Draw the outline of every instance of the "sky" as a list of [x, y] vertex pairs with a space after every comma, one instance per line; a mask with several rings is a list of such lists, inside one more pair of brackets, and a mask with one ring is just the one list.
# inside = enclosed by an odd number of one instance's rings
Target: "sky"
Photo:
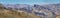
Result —
[[0, 3], [7, 4], [51, 4], [56, 3], [60, 3], [60, 0], [0, 0]]

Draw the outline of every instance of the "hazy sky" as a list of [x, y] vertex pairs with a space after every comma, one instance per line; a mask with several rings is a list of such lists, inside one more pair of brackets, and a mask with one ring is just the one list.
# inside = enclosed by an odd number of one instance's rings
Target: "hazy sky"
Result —
[[7, 4], [47, 4], [50, 3], [48, 4], [53, 3], [60, 3], [60, 0], [0, 0], [0, 3]]

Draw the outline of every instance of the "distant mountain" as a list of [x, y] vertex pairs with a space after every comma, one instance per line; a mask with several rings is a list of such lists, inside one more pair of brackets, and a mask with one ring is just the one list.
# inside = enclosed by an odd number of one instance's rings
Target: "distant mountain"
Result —
[[18, 9], [23, 8], [27, 8], [28, 6], [31, 7], [31, 5], [25, 4], [9, 4], [5, 5], [6, 8], [10, 7], [11, 8], [17, 8]]
[[10, 9], [15, 10], [24, 10], [28, 12], [32, 12], [32, 5], [24, 4], [6, 4], [5, 6], [6, 8], [12, 10]]
[[[47, 12], [50, 11], [48, 12], [53, 12], [52, 14], [56, 14], [54, 12], [55, 12], [60, 11], [60, 3], [57, 4], [53, 4], [43, 5], [34, 4], [34, 6], [27, 4], [6, 4], [5, 6], [8, 10], [8, 8], [13, 9], [20, 10], [24, 10], [28, 12], [32, 12], [33, 10], [34, 7], [36, 11], [37, 9], [38, 11], [41, 10], [45, 11], [44, 10]], [[48, 11], [46, 11], [47, 9]], [[39, 12], [38, 14], [40, 14]]]
[[44, 5], [36, 5], [35, 3], [34, 7], [37, 9], [41, 8], [42, 9], [52, 10], [56, 10], [60, 8], [60, 3], [56, 4], [52, 4]]
[[[60, 3], [57, 4], [52, 4], [44, 5], [40, 5], [34, 4], [34, 6], [35, 10], [39, 10], [37, 11], [41, 10], [39, 11], [44, 10], [41, 12], [45, 13], [43, 12], [45, 9], [46, 12], [52, 12], [49, 14], [53, 13], [51, 14], [54, 15], [59, 14], [55, 12], [59, 12], [60, 14]], [[39, 12], [38, 15], [40, 14]], [[47, 9], [48, 11], [46, 11]], [[49, 13], [47, 13], [47, 14], [48, 14]]]
[[34, 4], [34, 6], [32, 8], [32, 5], [26, 4], [6, 4], [5, 7], [7, 8], [11, 8], [16, 9], [25, 8], [29, 10], [33, 10], [31, 9], [34, 8], [38, 9], [36, 10], [45, 9], [50, 11], [51, 10], [56, 10], [60, 8], [60, 3], [58, 4], [54, 4], [42, 5]]

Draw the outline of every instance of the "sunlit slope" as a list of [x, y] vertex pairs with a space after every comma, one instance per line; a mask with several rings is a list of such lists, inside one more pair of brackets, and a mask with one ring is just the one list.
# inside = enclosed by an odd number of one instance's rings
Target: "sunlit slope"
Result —
[[28, 15], [30, 14], [27, 14], [27, 11], [25, 14], [25, 11], [21, 12], [19, 12], [12, 10], [1, 9], [0, 12], [0, 18], [40, 18], [40, 17], [33, 14]]

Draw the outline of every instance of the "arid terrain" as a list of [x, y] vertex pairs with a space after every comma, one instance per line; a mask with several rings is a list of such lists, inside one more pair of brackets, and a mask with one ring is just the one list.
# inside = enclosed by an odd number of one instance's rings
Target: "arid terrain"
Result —
[[19, 11], [11, 10], [9, 8], [9, 10], [1, 6], [3, 5], [0, 5], [0, 6], [0, 18], [42, 18], [39, 16], [35, 16], [37, 15], [30, 13], [32, 14], [27, 14], [27, 12], [26, 11], [22, 11], [18, 12]]
[[54, 4], [42, 5], [36, 5], [36, 4], [32, 6], [31, 5], [23, 4], [18, 5], [20, 4], [13, 5], [9, 4], [10, 5], [4, 5], [0, 4], [0, 18], [60, 18], [60, 4]]

